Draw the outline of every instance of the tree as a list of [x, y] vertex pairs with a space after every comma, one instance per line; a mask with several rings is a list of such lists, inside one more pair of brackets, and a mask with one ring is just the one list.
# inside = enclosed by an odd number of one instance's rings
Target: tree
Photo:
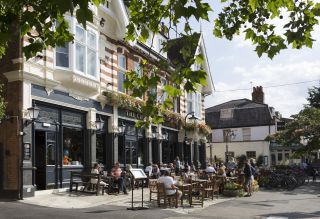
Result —
[[[169, 63], [161, 62], [155, 71], [160, 71], [161, 69], [172, 70], [170, 78], [171, 83], [163, 88], [169, 97], [159, 109], [159, 104], [149, 91], [154, 89], [155, 84], [160, 82], [160, 78], [150, 72], [146, 72], [142, 79], [138, 77], [136, 72], [128, 73], [126, 87], [133, 90], [133, 96], [139, 96], [146, 93], [149, 97], [142, 111], [145, 115], [144, 125], [148, 125], [152, 122], [157, 123], [162, 121], [162, 111], [171, 107], [173, 99], [182, 94], [181, 89], [192, 92], [198, 89], [199, 85], [205, 85], [206, 73], [202, 70], [192, 70], [192, 65], [197, 62], [201, 64], [202, 56], [194, 56], [193, 50], [199, 35], [192, 28], [190, 24], [192, 20], [209, 20], [210, 5], [202, 0], [126, 0], [125, 2], [130, 12], [130, 22], [127, 28], [127, 40], [137, 40], [144, 41], [149, 38], [149, 30], [153, 35], [159, 33], [161, 23], [165, 22], [168, 26], [167, 30], [169, 35], [173, 31], [177, 31], [177, 27], [182, 27], [177, 33], [184, 43], [180, 50], [183, 61]], [[266, 54], [271, 58], [289, 45], [294, 48], [311, 47], [313, 43], [312, 34], [315, 25], [318, 25], [318, 19], [320, 15], [320, 4], [309, 0], [229, 0], [220, 0], [225, 5], [214, 22], [213, 33], [216, 37], [225, 37], [230, 40], [239, 33], [245, 33], [246, 39], [252, 41], [256, 46], [256, 51], [259, 56]], [[85, 27], [87, 21], [92, 22], [93, 16], [88, 6], [93, 3], [97, 6], [106, 0], [11, 0], [0, 0], [0, 56], [4, 55], [9, 42], [12, 38], [12, 34], [22, 37], [27, 36], [30, 44], [25, 46], [23, 50], [27, 59], [34, 56], [48, 47], [57, 45], [62, 46], [66, 42], [72, 41], [73, 37], [68, 30], [68, 24], [62, 15], [69, 13], [76, 16], [77, 20]], [[274, 19], [282, 19], [286, 21], [279, 34], [274, 24]], [[163, 44], [165, 52], [175, 45], [173, 41]], [[149, 64], [145, 63], [146, 69]]]
[[3, 97], [2, 96], [2, 87], [3, 87], [0, 83], [0, 121], [1, 123], [1, 119], [4, 118], [5, 115], [6, 103]]
[[310, 107], [318, 108], [319, 110], [320, 106], [320, 84], [319, 87], [314, 87], [308, 91], [309, 97], [307, 99], [309, 102]]
[[318, 106], [320, 102], [313, 97], [318, 97], [320, 94], [320, 87], [314, 87], [313, 89], [309, 89], [309, 96], [307, 99], [309, 100], [310, 104], [307, 106], [297, 114], [292, 116], [293, 120], [286, 124], [285, 130], [274, 135], [268, 137], [267, 140], [272, 140], [282, 145], [292, 146], [293, 145], [299, 145], [301, 146], [295, 153], [296, 156], [306, 155], [309, 154], [315, 150], [320, 149], [320, 108], [314, 106]]

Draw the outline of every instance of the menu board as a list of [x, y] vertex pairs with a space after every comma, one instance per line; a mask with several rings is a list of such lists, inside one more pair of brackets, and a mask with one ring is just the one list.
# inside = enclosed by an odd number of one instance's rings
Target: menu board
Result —
[[147, 177], [143, 170], [141, 169], [130, 169], [131, 174], [133, 175], [134, 179], [146, 179]]

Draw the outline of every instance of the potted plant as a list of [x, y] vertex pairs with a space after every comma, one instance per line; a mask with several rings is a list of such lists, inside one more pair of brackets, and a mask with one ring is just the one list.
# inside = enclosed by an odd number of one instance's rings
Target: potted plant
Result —
[[239, 184], [232, 182], [227, 182], [224, 186], [223, 196], [224, 195], [230, 197], [244, 196], [243, 195], [243, 186]]
[[259, 191], [259, 187], [258, 182], [259, 181], [255, 180], [253, 182], [253, 191], [255, 192]]

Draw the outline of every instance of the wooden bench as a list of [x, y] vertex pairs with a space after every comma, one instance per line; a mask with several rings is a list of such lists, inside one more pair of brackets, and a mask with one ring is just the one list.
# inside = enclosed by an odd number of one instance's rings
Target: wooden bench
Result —
[[[102, 194], [103, 196], [104, 194], [104, 185], [102, 185], [100, 184], [101, 180], [101, 175], [99, 174], [84, 172], [71, 172], [70, 181], [70, 186], [69, 190], [70, 192], [74, 191], [78, 192], [79, 191], [83, 192], [94, 193], [98, 196], [101, 190]], [[97, 183], [91, 183], [92, 178], [97, 180]], [[80, 185], [84, 187], [80, 190], [79, 187]], [[75, 189], [73, 188], [74, 186], [75, 188]]]

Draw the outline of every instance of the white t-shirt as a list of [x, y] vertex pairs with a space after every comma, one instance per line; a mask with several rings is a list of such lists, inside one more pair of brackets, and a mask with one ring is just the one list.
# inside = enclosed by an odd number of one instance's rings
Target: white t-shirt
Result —
[[215, 173], [216, 171], [214, 167], [210, 166], [208, 166], [205, 171], [205, 172], [210, 173]]
[[[174, 183], [173, 178], [168, 176], [161, 176], [158, 180], [158, 182], [163, 183], [166, 189], [168, 188], [172, 188], [172, 186]], [[168, 195], [172, 195], [175, 194], [175, 190], [166, 190], [166, 194]]]
[[152, 166], [148, 166], [145, 168], [145, 172], [148, 172], [149, 174], [149, 176], [151, 176], [152, 170]]
[[[93, 184], [97, 184], [98, 183], [98, 179], [92, 178], [91, 179], [91, 183]], [[93, 169], [92, 168], [91, 173], [99, 174], [99, 173], [98, 169]]]

